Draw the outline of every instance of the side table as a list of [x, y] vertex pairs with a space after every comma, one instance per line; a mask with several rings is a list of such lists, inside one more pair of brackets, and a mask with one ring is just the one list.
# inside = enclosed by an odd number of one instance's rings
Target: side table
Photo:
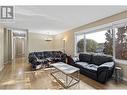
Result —
[[115, 68], [115, 80], [116, 82], [120, 82], [122, 79], [122, 68], [118, 67], [117, 65]]

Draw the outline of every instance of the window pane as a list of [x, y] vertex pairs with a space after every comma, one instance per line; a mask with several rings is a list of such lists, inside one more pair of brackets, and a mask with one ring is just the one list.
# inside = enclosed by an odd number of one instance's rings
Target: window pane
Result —
[[116, 59], [118, 59], [127, 60], [127, 27], [118, 27], [120, 28], [116, 28], [115, 31], [115, 55]]
[[77, 35], [76, 38], [76, 44], [77, 42], [76, 48], [76, 52], [79, 53], [84, 52], [84, 34], [80, 35]]
[[101, 53], [111, 55], [113, 54], [113, 48], [112, 50], [113, 40], [113, 35], [112, 31], [108, 30], [104, 30], [102, 31], [96, 32], [88, 34], [86, 34], [86, 51], [88, 52]]

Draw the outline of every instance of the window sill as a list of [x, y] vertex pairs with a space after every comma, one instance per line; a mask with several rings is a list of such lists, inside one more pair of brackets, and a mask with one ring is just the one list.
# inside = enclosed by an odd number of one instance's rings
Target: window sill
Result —
[[127, 60], [125, 60], [115, 59], [115, 62], [118, 64], [122, 64], [127, 65]]

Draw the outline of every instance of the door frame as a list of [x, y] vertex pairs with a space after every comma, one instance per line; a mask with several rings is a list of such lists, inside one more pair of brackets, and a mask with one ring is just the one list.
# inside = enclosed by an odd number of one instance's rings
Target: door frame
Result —
[[25, 41], [25, 61], [28, 62], [27, 59], [28, 61], [28, 53], [29, 53], [28, 49], [29, 51], [28, 46], [29, 46], [28, 43], [28, 29], [24, 29], [14, 28], [10, 28], [8, 29], [12, 30], [11, 35], [12, 39], [11, 37], [12, 46], [11, 44], [12, 48], [12, 60], [14, 60], [14, 49], [13, 51], [14, 47], [14, 41], [15, 37], [13, 35], [13, 30], [18, 30], [26, 32], [26, 36], [24, 37]]

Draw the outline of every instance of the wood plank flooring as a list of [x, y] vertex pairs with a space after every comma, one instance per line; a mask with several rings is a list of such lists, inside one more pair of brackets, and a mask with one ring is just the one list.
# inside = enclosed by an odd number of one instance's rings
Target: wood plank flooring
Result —
[[[44, 89], [42, 90], [51, 89], [64, 89], [63, 87], [58, 84], [50, 74], [50, 68], [43, 69], [36, 71], [31, 71], [31, 69], [30, 64], [26, 63], [24, 59], [25, 58], [17, 58], [16, 60], [11, 63], [6, 64], [4, 69], [0, 72], [0, 89]], [[127, 83], [125, 82], [123, 82], [117, 83], [113, 80], [108, 81], [106, 84], [101, 84], [85, 76], [80, 74], [80, 82], [74, 86], [68, 89], [77, 89], [86, 90], [103, 89], [127, 89]], [[62, 74], [61, 76], [63, 76]]]

